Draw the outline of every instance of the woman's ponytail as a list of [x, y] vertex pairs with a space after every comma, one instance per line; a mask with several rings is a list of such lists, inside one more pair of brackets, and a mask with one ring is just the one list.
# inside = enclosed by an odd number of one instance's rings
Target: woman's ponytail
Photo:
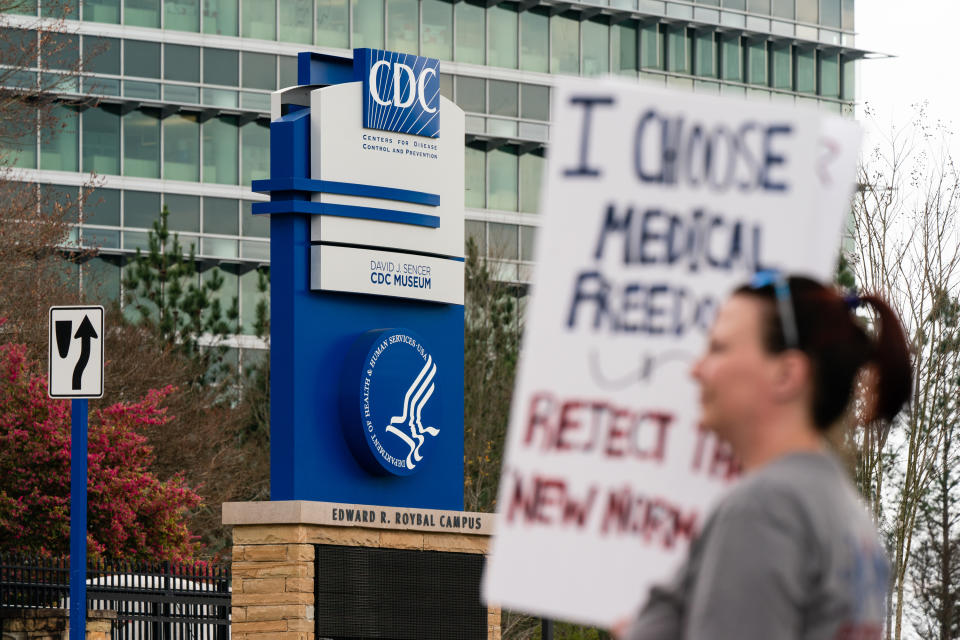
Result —
[[903, 406], [911, 398], [913, 385], [910, 353], [905, 332], [897, 315], [883, 299], [873, 295], [860, 296], [861, 301], [872, 307], [877, 319], [876, 337], [872, 340], [874, 346], [870, 361], [875, 365], [877, 374], [876, 401], [873, 418], [893, 419]]

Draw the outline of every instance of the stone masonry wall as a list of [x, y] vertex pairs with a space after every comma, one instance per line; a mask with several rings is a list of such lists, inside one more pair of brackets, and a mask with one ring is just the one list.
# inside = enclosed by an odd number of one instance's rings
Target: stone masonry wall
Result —
[[[69, 614], [67, 610], [53, 609], [24, 609], [16, 611], [4, 612], [4, 617], [0, 618], [0, 639], [5, 640], [69, 640]], [[112, 620], [116, 617], [115, 612], [89, 610], [87, 614], [85, 640], [110, 640]]]
[[[232, 640], [314, 640], [314, 544], [322, 544], [486, 554], [488, 546], [487, 535], [394, 530], [302, 524], [263, 524], [259, 525], [235, 525], [233, 529], [233, 559]], [[488, 640], [501, 640], [500, 611], [492, 608], [488, 613]]]

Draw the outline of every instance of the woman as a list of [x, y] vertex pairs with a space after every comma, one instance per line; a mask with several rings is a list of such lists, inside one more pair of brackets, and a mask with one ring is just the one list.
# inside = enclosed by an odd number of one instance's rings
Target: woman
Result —
[[[882, 638], [889, 567], [873, 524], [841, 464], [830, 452], [823, 436], [841, 421], [848, 407], [859, 371], [869, 366], [874, 386], [872, 417], [892, 419], [909, 397], [912, 386], [909, 353], [902, 327], [890, 307], [875, 295], [849, 300], [812, 280], [763, 272], [748, 286], [740, 287], [718, 312], [706, 353], [693, 367], [692, 374], [701, 386], [702, 424], [730, 443], [743, 465], [744, 475], [711, 515], [671, 584], [653, 589], [639, 616], [618, 634], [626, 640], [670, 639], [751, 640], [870, 640]], [[863, 303], [877, 316], [875, 339], [862, 329], [851, 308]]]

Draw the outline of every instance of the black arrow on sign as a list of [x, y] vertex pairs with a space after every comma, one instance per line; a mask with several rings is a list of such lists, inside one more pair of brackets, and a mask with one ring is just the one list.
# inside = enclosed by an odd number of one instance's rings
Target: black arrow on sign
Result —
[[82, 323], [74, 335], [74, 339], [79, 338], [82, 340], [81, 347], [81, 353], [74, 370], [72, 380], [72, 390], [79, 390], [81, 387], [81, 381], [83, 372], [89, 360], [90, 352], [91, 339], [96, 339], [98, 336], [88, 316], [84, 316]]

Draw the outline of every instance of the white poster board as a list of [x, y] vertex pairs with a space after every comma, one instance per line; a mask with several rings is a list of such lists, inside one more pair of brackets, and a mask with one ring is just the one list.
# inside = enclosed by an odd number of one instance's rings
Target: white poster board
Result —
[[654, 583], [669, 576], [735, 472], [727, 448], [698, 427], [698, 395], [688, 371], [703, 349], [715, 311], [732, 288], [748, 280], [757, 269], [774, 268], [827, 280], [832, 277], [853, 185], [860, 134], [858, 125], [811, 110], [603, 81], [568, 80], [554, 88], [552, 139], [541, 204], [542, 224], [498, 501], [498, 523], [484, 580], [484, 596], [487, 602], [543, 616], [608, 627], [634, 612]]

